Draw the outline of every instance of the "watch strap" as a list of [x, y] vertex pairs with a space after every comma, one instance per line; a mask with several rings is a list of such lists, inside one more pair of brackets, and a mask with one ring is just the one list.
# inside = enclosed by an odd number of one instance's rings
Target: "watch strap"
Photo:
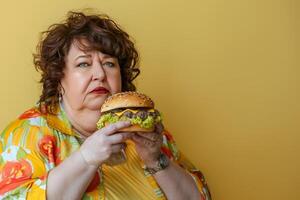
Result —
[[157, 163], [155, 167], [149, 167], [145, 166], [144, 169], [147, 172], [152, 175], [158, 172], [159, 171], [163, 170], [168, 167], [170, 163], [168, 162], [170, 162], [168, 158], [164, 153], [160, 153]]

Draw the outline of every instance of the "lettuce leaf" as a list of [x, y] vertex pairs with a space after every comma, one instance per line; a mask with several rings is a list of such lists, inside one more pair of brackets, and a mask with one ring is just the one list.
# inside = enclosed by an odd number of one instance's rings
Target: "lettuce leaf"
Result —
[[161, 116], [157, 116], [154, 120], [154, 117], [153, 116], [149, 116], [144, 120], [143, 120], [139, 117], [132, 118], [128, 118], [124, 116], [119, 117], [116, 115], [111, 114], [113, 113], [107, 113], [109, 114], [102, 115], [99, 120], [97, 124], [97, 128], [100, 129], [104, 127], [105, 125], [105, 123], [114, 123], [118, 121], [127, 121], [127, 120], [131, 121], [132, 124], [136, 124], [140, 125], [143, 128], [151, 128], [157, 123], [161, 122], [162, 120]]

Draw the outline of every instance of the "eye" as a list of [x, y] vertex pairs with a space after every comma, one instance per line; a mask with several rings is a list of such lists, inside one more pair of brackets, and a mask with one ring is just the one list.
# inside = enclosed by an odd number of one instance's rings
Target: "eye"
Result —
[[115, 66], [115, 63], [111, 62], [106, 62], [102, 65], [104, 65], [111, 68]]
[[82, 62], [78, 64], [77, 67], [81, 67], [82, 68], [90, 66], [87, 62]]

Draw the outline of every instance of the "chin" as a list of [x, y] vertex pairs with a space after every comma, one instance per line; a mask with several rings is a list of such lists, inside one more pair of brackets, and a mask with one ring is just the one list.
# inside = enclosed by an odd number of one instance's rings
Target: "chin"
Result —
[[101, 98], [96, 98], [92, 100], [89, 101], [86, 107], [87, 107], [91, 110], [95, 110], [99, 111], [100, 110], [102, 105], [106, 99], [108, 97], [103, 97]]

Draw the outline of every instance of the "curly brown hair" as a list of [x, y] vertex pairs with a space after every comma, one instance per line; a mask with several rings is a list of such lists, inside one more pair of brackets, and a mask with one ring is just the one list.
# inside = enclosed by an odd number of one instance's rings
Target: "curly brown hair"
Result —
[[42, 32], [42, 36], [37, 48], [37, 53], [33, 55], [35, 68], [41, 73], [42, 93], [39, 100], [40, 105], [45, 105], [48, 112], [52, 113], [52, 110], [58, 102], [60, 82], [64, 75], [63, 71], [65, 66], [65, 57], [68, 53], [71, 45], [74, 40], [84, 39], [88, 42], [88, 46], [84, 46], [84, 50], [97, 50], [109, 55], [117, 58], [120, 66], [122, 81], [122, 91], [135, 91], [136, 88], [132, 81], [139, 75], [140, 71], [137, 65], [139, 56], [134, 44], [127, 33], [121, 29], [119, 25], [106, 15], [94, 15], [96, 14], [88, 15], [82, 12], [69, 12], [66, 20], [62, 23], [54, 24], [49, 27], [47, 31]]

